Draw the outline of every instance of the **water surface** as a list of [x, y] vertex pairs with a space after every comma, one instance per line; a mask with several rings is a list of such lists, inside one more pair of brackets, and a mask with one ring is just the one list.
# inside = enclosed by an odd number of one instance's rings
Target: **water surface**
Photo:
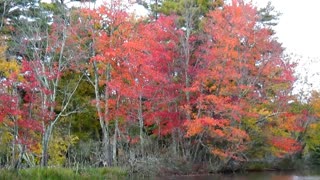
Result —
[[171, 180], [320, 180], [320, 171], [313, 171], [307, 170], [309, 171], [274, 171], [256, 172], [238, 173], [230, 174], [226, 174], [204, 175], [199, 175], [179, 176], [172, 176], [157, 178], [157, 180], [166, 179]]

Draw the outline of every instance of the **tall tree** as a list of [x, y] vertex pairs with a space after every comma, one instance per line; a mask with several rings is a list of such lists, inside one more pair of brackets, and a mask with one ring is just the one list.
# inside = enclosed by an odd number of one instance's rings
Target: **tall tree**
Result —
[[[70, 32], [72, 27], [69, 26], [69, 21], [66, 8], [60, 4], [56, 4], [54, 12], [44, 9], [37, 14], [37, 18], [33, 19], [26, 19], [14, 27], [16, 30], [12, 41], [16, 43], [12, 48], [15, 53], [22, 59], [22, 65], [30, 88], [36, 89], [39, 91], [33, 93], [37, 100], [34, 105], [40, 109], [34, 108], [31, 110], [34, 112], [40, 111], [44, 114], [37, 119], [41, 122], [42, 128], [42, 151], [41, 166], [47, 166], [48, 158], [48, 147], [53, 128], [57, 122], [61, 119], [61, 117], [71, 113], [72, 112], [66, 112], [68, 106], [80, 82], [81, 76], [78, 77], [78, 83], [63, 87], [60, 86], [60, 80], [63, 75], [71, 66], [73, 59], [74, 61], [76, 56], [75, 52], [71, 52], [66, 48]], [[50, 14], [54, 17], [49, 21]], [[58, 100], [59, 96], [62, 100]]]
[[30, 166], [34, 165], [34, 161], [29, 159], [32, 155], [32, 149], [38, 143], [35, 143], [39, 138], [38, 134], [42, 133], [41, 125], [35, 118], [34, 114], [41, 115], [41, 112], [32, 113], [37, 106], [38, 99], [34, 96], [35, 92], [34, 88], [23, 75], [25, 72], [21, 66], [13, 59], [7, 59], [6, 54], [5, 42], [3, 42], [0, 61], [1, 73], [1, 78], [0, 82], [1, 86], [0, 95], [0, 121], [4, 128], [4, 132], [11, 134], [11, 168], [21, 168], [22, 158]]
[[187, 131], [189, 136], [193, 136], [198, 135], [198, 142], [209, 142], [201, 144], [209, 149], [213, 153], [223, 158], [227, 163], [233, 160], [243, 160], [247, 157], [244, 153], [249, 144], [249, 139], [250, 131], [246, 132], [245, 124], [247, 119], [254, 119], [259, 120], [257, 113], [252, 110], [256, 107], [267, 104], [272, 104], [270, 111], [280, 115], [285, 109], [290, 98], [290, 89], [294, 81], [292, 68], [294, 67], [281, 55], [283, 50], [278, 42], [272, 38], [272, 34], [271, 30], [263, 26], [259, 26], [258, 19], [259, 17], [257, 11], [249, 4], [245, 4], [241, 1], [232, 1], [232, 5], [227, 5], [222, 9], [210, 11], [204, 21], [206, 25], [204, 28], [205, 36], [205, 42], [199, 50], [201, 57], [198, 65], [201, 69], [194, 79], [191, 89], [196, 99], [192, 102], [193, 121], [187, 123]]
[[111, 88], [118, 86], [111, 83], [117, 77], [117, 73], [121, 73], [122, 64], [122, 60], [121, 56], [123, 52], [123, 46], [130, 34], [131, 30], [131, 23], [128, 21], [129, 17], [121, 5], [121, 1], [115, 1], [113, 2], [94, 10], [86, 9], [81, 10], [82, 15], [80, 17], [78, 23], [83, 25], [78, 26], [87, 28], [85, 29], [77, 29], [83, 32], [88, 33], [88, 35], [80, 45], [84, 45], [84, 47], [88, 47], [90, 60], [87, 64], [87, 72], [86, 73], [87, 79], [93, 86], [95, 94], [95, 99], [94, 101], [101, 129], [102, 135], [101, 162], [105, 165], [111, 166], [113, 164], [112, 149], [110, 134], [111, 133], [109, 125], [111, 116], [110, 109], [112, 109], [112, 102], [114, 102], [113, 98], [117, 98], [117, 89]]

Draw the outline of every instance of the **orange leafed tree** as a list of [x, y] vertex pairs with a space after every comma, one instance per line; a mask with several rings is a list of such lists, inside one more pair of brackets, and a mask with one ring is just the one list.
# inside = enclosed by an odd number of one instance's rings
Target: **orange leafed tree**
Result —
[[[193, 117], [191, 121], [186, 122], [187, 134], [188, 137], [193, 136], [199, 137], [205, 146], [209, 147], [212, 153], [222, 158], [244, 160], [243, 152], [249, 147], [250, 141], [249, 135], [245, 129], [242, 122], [244, 119], [251, 118], [259, 120], [259, 114], [251, 110], [262, 105], [273, 104], [272, 111], [277, 112], [282, 111], [290, 98], [290, 89], [294, 80], [293, 76], [292, 65], [286, 62], [282, 55], [283, 50], [278, 42], [273, 38], [271, 29], [259, 22], [259, 15], [255, 8], [249, 4], [245, 4], [241, 1], [232, 1], [231, 5], [227, 5], [222, 9], [210, 11], [204, 21], [204, 43], [199, 49], [198, 72], [190, 89], [194, 96], [192, 108]], [[286, 151], [294, 151], [299, 150], [295, 142], [290, 142]], [[280, 144], [275, 140], [271, 140], [271, 144]]]

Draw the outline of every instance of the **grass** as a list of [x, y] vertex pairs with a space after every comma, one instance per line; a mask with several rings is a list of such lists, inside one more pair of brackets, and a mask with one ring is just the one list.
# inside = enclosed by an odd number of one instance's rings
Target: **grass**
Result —
[[126, 171], [126, 170], [120, 168], [114, 167], [110, 168], [86, 168], [75, 170], [68, 168], [33, 168], [23, 169], [18, 171], [8, 170], [0, 170], [0, 179], [8, 179], [23, 180], [25, 179], [40, 180], [44, 179], [48, 180], [79, 179], [115, 179], [125, 179], [128, 175]]

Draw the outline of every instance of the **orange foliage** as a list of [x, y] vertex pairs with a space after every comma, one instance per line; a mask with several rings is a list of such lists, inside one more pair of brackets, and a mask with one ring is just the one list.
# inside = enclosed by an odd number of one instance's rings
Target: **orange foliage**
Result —
[[300, 151], [302, 147], [295, 139], [287, 137], [273, 137], [271, 140], [271, 144], [280, 150], [280, 152], [276, 154], [279, 156], [280, 157], [281, 157], [286, 154], [293, 154]]

